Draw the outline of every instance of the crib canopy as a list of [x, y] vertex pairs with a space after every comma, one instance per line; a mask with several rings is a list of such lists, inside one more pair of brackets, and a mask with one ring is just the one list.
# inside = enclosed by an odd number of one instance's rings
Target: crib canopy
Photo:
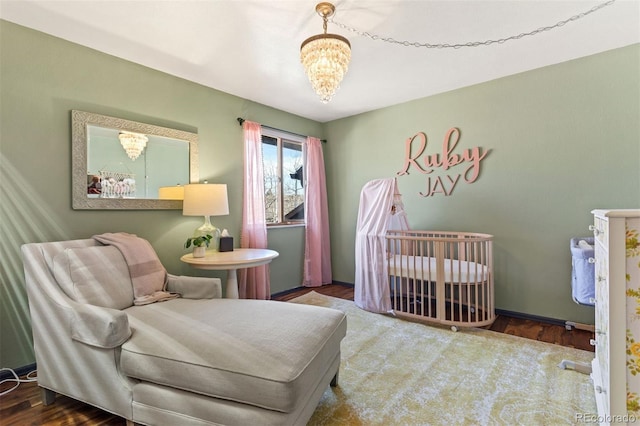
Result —
[[391, 312], [391, 305], [386, 256], [386, 230], [409, 230], [408, 221], [395, 178], [371, 180], [364, 185], [360, 195], [360, 201], [357, 222], [355, 249], [355, 282], [354, 301], [356, 305], [363, 309], [373, 312], [382, 313]]

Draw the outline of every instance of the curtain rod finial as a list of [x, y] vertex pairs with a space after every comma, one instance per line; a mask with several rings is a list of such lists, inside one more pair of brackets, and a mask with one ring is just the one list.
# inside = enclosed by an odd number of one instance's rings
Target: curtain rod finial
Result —
[[245, 120], [246, 119], [244, 119], [240, 117], [238, 117], [237, 120], [240, 126], [242, 126]]

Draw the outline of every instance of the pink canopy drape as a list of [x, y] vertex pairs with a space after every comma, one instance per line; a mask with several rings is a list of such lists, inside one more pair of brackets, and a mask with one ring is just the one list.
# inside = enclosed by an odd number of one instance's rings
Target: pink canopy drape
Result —
[[307, 141], [306, 182], [305, 187], [305, 251], [303, 285], [307, 287], [316, 287], [332, 282], [330, 240], [327, 197], [323, 154], [320, 139], [308, 136]]
[[[244, 151], [243, 211], [240, 248], [267, 248], [267, 233], [264, 203], [264, 188], [262, 158], [262, 149], [261, 128], [260, 124], [244, 120], [243, 125]], [[270, 289], [269, 264], [248, 269], [240, 270], [238, 275], [239, 297], [247, 299], [270, 299]]]

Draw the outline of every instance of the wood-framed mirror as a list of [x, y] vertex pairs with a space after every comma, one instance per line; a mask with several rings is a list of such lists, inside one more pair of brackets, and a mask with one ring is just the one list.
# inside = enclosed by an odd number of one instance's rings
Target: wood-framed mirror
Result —
[[[182, 209], [182, 201], [179, 196], [171, 196], [169, 200], [160, 195], [161, 190], [198, 182], [199, 178], [198, 161], [198, 135], [194, 133], [97, 114], [82, 111], [72, 110], [72, 209]], [[127, 142], [126, 136], [141, 140], [138, 147], [132, 142]]]

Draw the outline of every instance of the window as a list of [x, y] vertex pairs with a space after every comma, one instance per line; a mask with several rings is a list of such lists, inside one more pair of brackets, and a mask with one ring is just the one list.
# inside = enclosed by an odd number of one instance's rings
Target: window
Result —
[[305, 198], [304, 189], [304, 146], [305, 138], [297, 135], [293, 135], [262, 127], [263, 168], [264, 178], [265, 212], [266, 221], [268, 225], [299, 223], [304, 223], [304, 202]]

